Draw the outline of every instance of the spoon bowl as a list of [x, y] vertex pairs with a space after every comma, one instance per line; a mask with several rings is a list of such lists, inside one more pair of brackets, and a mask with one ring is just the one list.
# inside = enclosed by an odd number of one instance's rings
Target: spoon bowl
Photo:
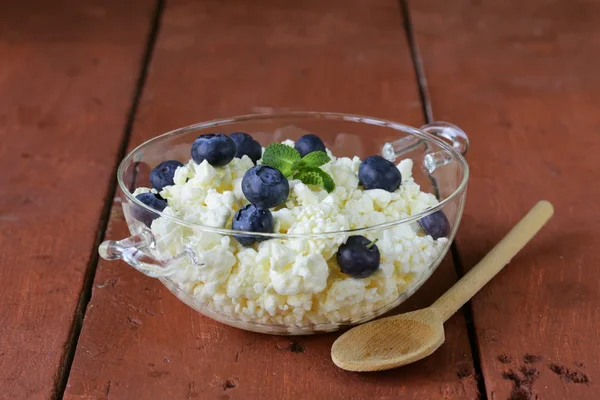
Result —
[[[374, 371], [402, 366], [429, 356], [443, 344], [445, 339], [442, 316], [432, 308], [424, 309], [396, 316], [373, 321], [350, 330], [339, 337], [335, 342], [332, 348], [332, 360], [340, 368], [351, 371]], [[401, 336], [398, 332], [402, 332]]]

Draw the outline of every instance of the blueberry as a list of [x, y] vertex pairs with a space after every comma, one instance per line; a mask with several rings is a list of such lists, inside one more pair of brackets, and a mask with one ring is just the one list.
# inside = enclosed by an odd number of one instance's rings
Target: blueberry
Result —
[[175, 160], [170, 160], [161, 163], [152, 170], [150, 174], [150, 181], [153, 188], [160, 192], [165, 186], [169, 186], [174, 184], [173, 177], [174, 179], [175, 170], [179, 167], [184, 165], [180, 162]]
[[450, 224], [445, 214], [441, 211], [437, 211], [418, 220], [419, 225], [421, 226], [426, 234], [431, 236], [435, 240], [443, 237], [447, 237], [450, 231]]
[[235, 158], [242, 158], [243, 155], [247, 155], [255, 164], [262, 156], [262, 146], [253, 137], [246, 133], [240, 132], [236, 132], [229, 135], [229, 136], [234, 142], [236, 146]]
[[[158, 211], [162, 212], [166, 207], [167, 203], [160, 195], [149, 192], [147, 193], [143, 193], [136, 196], [136, 200], [137, 199], [146, 205]], [[143, 223], [150, 228], [152, 221], [158, 217], [158, 214], [151, 212], [136, 205], [132, 203], [131, 215], [137, 220]]]
[[285, 202], [289, 194], [289, 182], [279, 170], [265, 165], [259, 165], [251, 168], [244, 175], [241, 186], [245, 197], [253, 204], [260, 208], [266, 209], [274, 207]]
[[359, 167], [358, 177], [361, 184], [366, 190], [373, 189], [382, 189], [392, 193], [399, 188], [401, 184], [402, 178], [400, 173], [396, 166], [391, 162], [379, 156], [376, 155], [368, 157], [362, 161]]
[[234, 141], [227, 136], [221, 133], [215, 134], [204, 134], [199, 136], [194, 142], [191, 149], [191, 154], [192, 158], [197, 164], [201, 164], [205, 160], [213, 166], [225, 166], [234, 158], [236, 151], [236, 146]]
[[325, 151], [326, 149], [324, 144], [322, 140], [317, 136], [313, 134], [306, 134], [297, 140], [295, 144], [295, 149], [299, 152], [302, 157], [309, 153], [316, 151]]
[[[235, 215], [232, 222], [232, 230], [268, 233], [272, 233], [274, 229], [274, 219], [272, 213], [267, 209], [261, 209], [252, 204], [248, 204], [238, 211]], [[247, 247], [257, 241], [263, 241], [269, 238], [267, 237], [244, 235], [235, 235], [235, 237], [239, 243]]]
[[371, 275], [378, 270], [380, 263], [380, 253], [378, 247], [366, 237], [359, 235], [349, 237], [345, 244], [340, 246], [336, 256], [338, 264], [342, 272], [354, 278], [365, 278]]

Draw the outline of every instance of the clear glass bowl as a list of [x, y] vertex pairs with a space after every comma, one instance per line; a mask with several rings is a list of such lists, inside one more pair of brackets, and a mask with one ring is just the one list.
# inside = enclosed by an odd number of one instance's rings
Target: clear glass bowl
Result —
[[[468, 166], [463, 155], [468, 150], [468, 139], [464, 132], [454, 125], [441, 122], [430, 124], [418, 129], [398, 123], [369, 117], [335, 113], [304, 112], [270, 115], [251, 115], [205, 122], [178, 129], [154, 138], [142, 144], [125, 157], [118, 169], [119, 192], [126, 221], [132, 236], [118, 241], [105, 241], [99, 248], [100, 255], [107, 260], [121, 259], [146, 275], [157, 278], [184, 303], [212, 319], [242, 329], [271, 334], [308, 334], [331, 331], [368, 321], [394, 308], [411, 296], [431, 275], [449, 249], [462, 216], [468, 178]], [[329, 230], [319, 227], [308, 233], [284, 234], [251, 234], [268, 237], [259, 244], [281, 249], [296, 248], [306, 245], [310, 248], [329, 249], [323, 253], [327, 263], [327, 286], [307, 293], [294, 291], [281, 294], [274, 291], [271, 284], [253, 284], [251, 274], [263, 274], [261, 279], [270, 280], [264, 274], [275, 274], [308, 287], [302, 272], [290, 267], [277, 272], [263, 265], [244, 269], [238, 264], [241, 247], [233, 237], [241, 232], [192, 223], [148, 207], [132, 195], [137, 187], [149, 187], [149, 173], [154, 166], [168, 159], [179, 160], [185, 164], [189, 161], [191, 144], [202, 133], [228, 132], [248, 132], [264, 146], [288, 139], [295, 140], [308, 132], [318, 134], [336, 157], [365, 157], [376, 154], [396, 162], [409, 158], [413, 161], [412, 177], [421, 190], [436, 197], [440, 202], [417, 213], [404, 215], [395, 220], [351, 230]], [[386, 256], [387, 273], [379, 272], [366, 280], [354, 280], [340, 273], [331, 244], [338, 246], [350, 235], [363, 235], [371, 239], [380, 239], [378, 245], [382, 253], [382, 268]], [[450, 224], [450, 231], [446, 238], [435, 241], [422, 232], [417, 220], [442, 210]], [[163, 229], [150, 228], [135, 218], [146, 213], [161, 221]], [[221, 259], [211, 250], [205, 250], [212, 247], [233, 254], [225, 270], [219, 270]], [[408, 235], [406, 241], [384, 249], [386, 238]], [[244, 275], [245, 288], [235, 284]], [[276, 250], [270, 262], [277, 264]]]

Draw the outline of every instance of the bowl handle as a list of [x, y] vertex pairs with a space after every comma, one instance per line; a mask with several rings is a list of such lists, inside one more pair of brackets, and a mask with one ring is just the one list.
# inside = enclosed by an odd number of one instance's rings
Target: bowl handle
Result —
[[423, 126], [419, 129], [426, 132], [445, 139], [451, 143], [454, 149], [463, 155], [465, 155], [469, 148], [469, 140], [467, 134], [462, 129], [455, 125], [448, 122], [438, 121]]
[[198, 255], [191, 248], [186, 247], [182, 253], [168, 259], [158, 260], [148, 253], [148, 250], [154, 248], [156, 243], [153, 233], [145, 227], [140, 233], [118, 241], [107, 240], [101, 243], [98, 249], [100, 256], [106, 260], [116, 260], [121, 259], [139, 271], [150, 277], [161, 277], [170, 275], [191, 264], [195, 265], [199, 265]]
[[[446, 122], [438, 121], [422, 126], [420, 130], [444, 139], [451, 144], [454, 149], [463, 155], [467, 153], [469, 146], [469, 141], [468, 137], [464, 131], [456, 125]], [[384, 144], [382, 151], [382, 155], [388, 160], [393, 161], [403, 154], [410, 152], [425, 144], [426, 146], [426, 141], [414, 135], [410, 135], [389, 143]], [[440, 157], [444, 159], [450, 156], [437, 152], [431, 154], [432, 160]], [[444, 160], [437, 160], [438, 164]]]

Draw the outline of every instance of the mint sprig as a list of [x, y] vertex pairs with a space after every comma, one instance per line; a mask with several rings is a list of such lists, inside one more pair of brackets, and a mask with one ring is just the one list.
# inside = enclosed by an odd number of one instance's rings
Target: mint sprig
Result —
[[300, 170], [308, 168], [318, 168], [332, 160], [330, 158], [325, 151], [315, 151], [305, 155], [302, 159], [297, 162], [297, 168]]
[[262, 164], [270, 166], [281, 171], [283, 175], [287, 177], [291, 176], [296, 169], [296, 165], [301, 159], [299, 152], [292, 147], [279, 143], [273, 143], [266, 148], [262, 158]]
[[313, 185], [322, 187], [330, 194], [335, 188], [335, 183], [331, 175], [319, 168], [332, 160], [325, 151], [317, 151], [309, 153], [302, 157], [299, 152], [292, 147], [279, 143], [273, 143], [265, 149], [262, 159], [262, 164], [270, 166], [281, 171], [284, 176], [299, 180], [308, 185]]
[[301, 180], [303, 183], [323, 187], [330, 194], [335, 188], [335, 183], [333, 179], [329, 174], [322, 170], [318, 168], [307, 168], [296, 173], [295, 178]]

